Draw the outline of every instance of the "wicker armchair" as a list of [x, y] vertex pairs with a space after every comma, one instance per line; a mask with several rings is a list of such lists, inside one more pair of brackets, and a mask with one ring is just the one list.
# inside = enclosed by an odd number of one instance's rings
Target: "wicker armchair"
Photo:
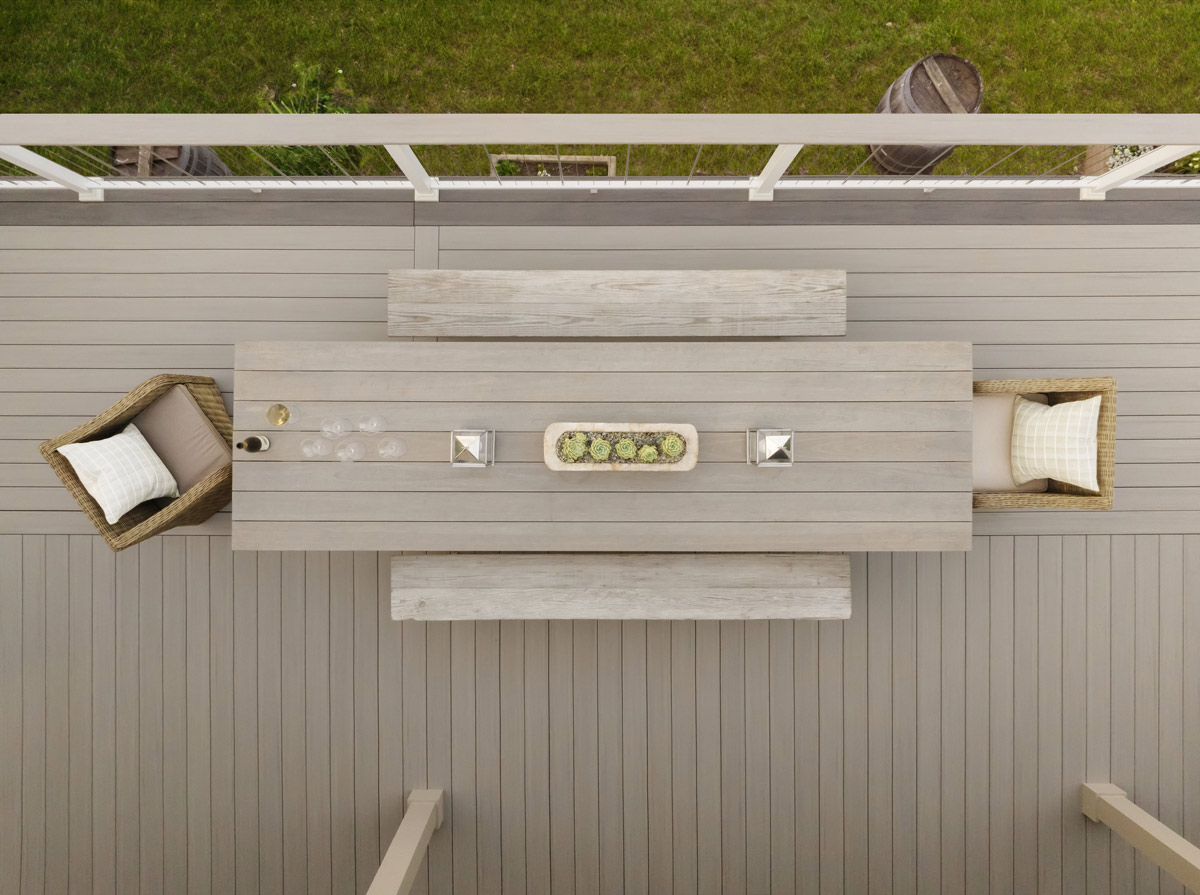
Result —
[[210, 474], [161, 510], [148, 501], [127, 512], [116, 524], [108, 524], [99, 506], [82, 485], [68, 460], [56, 451], [60, 446], [111, 436], [121, 429], [140, 412], [177, 384], [185, 385], [203, 412], [226, 440], [232, 443], [232, 425], [216, 382], [212, 378], [163, 373], [145, 381], [113, 406], [91, 420], [60, 436], [41, 444], [38, 449], [111, 548], [119, 551], [178, 526], [200, 524], [230, 502], [232, 495], [232, 466], [228, 465]]
[[1101, 396], [1101, 405], [1098, 423], [1098, 493], [1051, 480], [1048, 491], [1040, 493], [998, 492], [975, 492], [972, 505], [977, 508], [999, 508], [1026, 509], [1030, 508], [1107, 510], [1113, 507], [1116, 409], [1116, 379], [1109, 377], [1097, 378], [1006, 380], [987, 380], [974, 382], [974, 394], [1046, 394], [1051, 405]]

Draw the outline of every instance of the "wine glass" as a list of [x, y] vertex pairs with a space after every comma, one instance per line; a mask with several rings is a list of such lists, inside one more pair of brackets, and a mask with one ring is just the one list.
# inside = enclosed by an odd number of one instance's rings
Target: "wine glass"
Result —
[[361, 460], [365, 455], [365, 448], [362, 442], [352, 440], [339, 443], [336, 448], [336, 455], [339, 461], [352, 461]]
[[329, 440], [323, 439], [306, 439], [301, 444], [301, 453], [307, 458], [325, 457], [332, 453], [332, 445]]
[[386, 431], [387, 423], [385, 419], [377, 415], [366, 417], [359, 419], [358, 426], [359, 431], [365, 434], [377, 435]]
[[395, 459], [404, 455], [407, 450], [406, 442], [400, 439], [390, 438], [385, 438], [379, 442], [377, 450], [380, 456], [385, 459]]
[[347, 434], [354, 430], [354, 425], [349, 419], [342, 417], [335, 418], [327, 418], [321, 422], [321, 432], [327, 438], [333, 439]]

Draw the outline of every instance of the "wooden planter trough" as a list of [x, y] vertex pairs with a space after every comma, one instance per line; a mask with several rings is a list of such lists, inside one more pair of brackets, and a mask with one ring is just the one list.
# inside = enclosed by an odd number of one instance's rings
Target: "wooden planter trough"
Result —
[[[594, 423], [562, 422], [549, 425], [544, 433], [544, 459], [547, 466], [554, 471], [610, 471], [681, 472], [693, 469], [698, 459], [698, 434], [694, 426], [687, 424], [661, 423], [654, 424], [634, 423]], [[684, 441], [684, 451], [675, 459], [662, 454], [649, 463], [638, 459], [618, 459], [614, 450], [611, 461], [607, 462], [597, 459], [587, 452], [577, 461], [565, 461], [559, 454], [559, 441], [565, 436], [575, 432], [613, 435], [611, 442], [614, 446], [622, 436], [657, 435], [675, 434]]]

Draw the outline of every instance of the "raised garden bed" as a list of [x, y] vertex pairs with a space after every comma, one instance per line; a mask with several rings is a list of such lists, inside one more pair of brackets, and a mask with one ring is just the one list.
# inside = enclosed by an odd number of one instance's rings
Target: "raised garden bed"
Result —
[[694, 468], [698, 455], [698, 437], [695, 427], [687, 424], [592, 423], [553, 423], [544, 432], [544, 459], [548, 467], [557, 471], [686, 471]]

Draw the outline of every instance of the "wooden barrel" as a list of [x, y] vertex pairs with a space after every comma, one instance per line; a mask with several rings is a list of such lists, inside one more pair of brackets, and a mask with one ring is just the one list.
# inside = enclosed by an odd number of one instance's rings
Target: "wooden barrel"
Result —
[[[975, 114], [980, 110], [983, 88], [980, 72], [972, 63], [956, 55], [937, 53], [923, 58], [909, 68], [889, 86], [875, 111], [880, 114], [959, 113]], [[872, 145], [868, 148], [875, 165], [884, 173], [903, 174], [931, 173], [936, 164], [950, 155], [954, 147], [950, 145], [900, 145], [892, 146]]]

